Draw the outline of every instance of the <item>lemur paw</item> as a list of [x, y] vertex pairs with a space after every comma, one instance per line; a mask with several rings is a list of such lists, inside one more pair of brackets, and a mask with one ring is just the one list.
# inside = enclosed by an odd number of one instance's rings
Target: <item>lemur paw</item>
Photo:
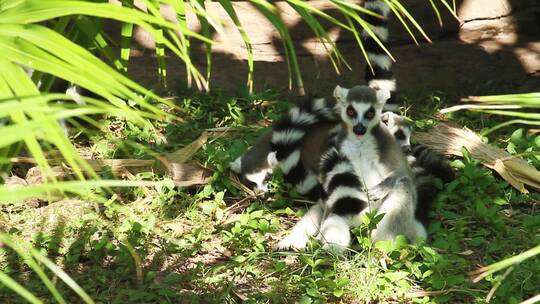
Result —
[[289, 250], [291, 249], [297, 251], [304, 250], [306, 247], [309, 241], [309, 237], [305, 234], [299, 233], [291, 233], [280, 241], [275, 247], [279, 250]]
[[413, 242], [419, 240], [427, 240], [427, 232], [423, 224], [416, 220], [415, 219], [414, 224], [415, 235], [412, 239]]
[[344, 231], [340, 229], [341, 230], [330, 229], [326, 229], [319, 237], [322, 244], [322, 248], [331, 252], [339, 254], [344, 252], [349, 246], [351, 242], [350, 234], [348, 229]]
[[341, 253], [347, 248], [348, 248], [351, 242], [351, 239], [349, 226], [346, 220], [340, 216], [336, 215], [331, 215], [324, 221], [321, 227], [321, 232], [318, 237], [322, 244], [324, 249], [331, 251], [335, 253]]
[[341, 254], [349, 247], [350, 243], [350, 236], [347, 232], [347, 236], [343, 235], [329, 235], [323, 236], [321, 237], [322, 247], [323, 249], [331, 252], [337, 254]]
[[326, 243], [321, 247], [325, 250], [334, 254], [343, 254], [348, 247], [349, 246], [343, 246], [338, 244], [332, 243]]
[[254, 192], [257, 194], [264, 194], [269, 192], [268, 184], [266, 183], [262, 183], [264, 184], [259, 184], [255, 186]]

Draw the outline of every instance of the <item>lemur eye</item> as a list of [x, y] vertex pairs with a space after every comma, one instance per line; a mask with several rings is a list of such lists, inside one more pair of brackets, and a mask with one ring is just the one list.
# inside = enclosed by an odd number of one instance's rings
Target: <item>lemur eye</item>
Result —
[[375, 112], [371, 110], [367, 112], [366, 111], [365, 117], [369, 119], [372, 119], [373, 118], [375, 113], [373, 113]]
[[352, 117], [356, 116], [356, 112], [353, 108], [352, 106], [348, 106], [346, 110], [346, 114], [350, 117], [352, 118]]
[[394, 135], [396, 139], [400, 140], [404, 140], [406, 137], [404, 133], [400, 128]]

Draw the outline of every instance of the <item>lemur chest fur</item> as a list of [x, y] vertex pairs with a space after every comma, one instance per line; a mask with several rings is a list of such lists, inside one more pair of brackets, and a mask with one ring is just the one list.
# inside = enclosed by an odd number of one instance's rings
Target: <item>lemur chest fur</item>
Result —
[[387, 174], [386, 169], [381, 163], [377, 144], [374, 137], [366, 136], [360, 139], [354, 135], [348, 135], [343, 141], [341, 145], [341, 151], [350, 161], [356, 173], [366, 188], [371, 188], [377, 185], [383, 181]]

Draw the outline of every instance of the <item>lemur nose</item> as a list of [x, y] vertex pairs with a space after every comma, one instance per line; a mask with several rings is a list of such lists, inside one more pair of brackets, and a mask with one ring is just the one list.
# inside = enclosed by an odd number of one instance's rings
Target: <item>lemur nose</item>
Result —
[[406, 145], [402, 146], [402, 148], [403, 152], [408, 153], [410, 153], [412, 150], [410, 145]]
[[363, 135], [365, 134], [367, 130], [365, 126], [364, 126], [360, 123], [353, 127], [353, 132], [357, 135]]

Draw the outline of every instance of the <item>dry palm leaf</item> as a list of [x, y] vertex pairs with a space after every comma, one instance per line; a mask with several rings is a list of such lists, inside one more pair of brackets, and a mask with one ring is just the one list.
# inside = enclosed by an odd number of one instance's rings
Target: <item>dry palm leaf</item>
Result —
[[[174, 183], [178, 186], [185, 187], [204, 184], [208, 183], [213, 171], [194, 162], [186, 163], [208, 140], [208, 132], [203, 132], [201, 136], [191, 143], [179, 150], [172, 153], [157, 156], [158, 160], [120, 159], [85, 159], [94, 172], [98, 173], [108, 169], [115, 176], [121, 176], [128, 172], [133, 174], [149, 171], [170, 176]], [[48, 163], [52, 166], [57, 166], [60, 170], [55, 171], [55, 177], [61, 177], [66, 176], [72, 173], [71, 168], [64, 163], [62, 158], [53, 152], [51, 152], [51, 158], [47, 159]], [[36, 164], [35, 159], [26, 157], [11, 158], [12, 162]]]
[[483, 142], [477, 134], [470, 130], [459, 126], [455, 124], [445, 123], [440, 123], [428, 132], [415, 133], [413, 137], [418, 143], [428, 146], [441, 153], [448, 155], [462, 156], [461, 148], [464, 147], [470, 152], [472, 157], [478, 160], [487, 167], [494, 170], [512, 186], [523, 193], [528, 193], [526, 186], [537, 191], [540, 191], [540, 172], [520, 157], [511, 155], [502, 149], [495, 147]]
[[[132, 174], [149, 171], [168, 176], [172, 179], [176, 186], [185, 187], [207, 184], [210, 180], [213, 171], [194, 161], [187, 162], [204, 144], [208, 142], [208, 132], [204, 131], [196, 140], [184, 147], [174, 152], [157, 156], [157, 159], [153, 160], [123, 159], [85, 159], [89, 164], [93, 171], [98, 173], [108, 169], [115, 176], [122, 176], [129, 172]], [[72, 169], [65, 165], [61, 157], [52, 157], [47, 161], [56, 168], [55, 177], [64, 177], [72, 173]], [[253, 191], [244, 185], [234, 176], [230, 176], [229, 179], [234, 187], [251, 195], [254, 195]], [[36, 164], [36, 162], [33, 158], [23, 157], [11, 158], [12, 162]], [[52, 156], [60, 154], [51, 153]]]
[[208, 140], [208, 132], [204, 131], [196, 140], [181, 149], [171, 153], [164, 155], [167, 160], [171, 162], [182, 163], [190, 159]]

